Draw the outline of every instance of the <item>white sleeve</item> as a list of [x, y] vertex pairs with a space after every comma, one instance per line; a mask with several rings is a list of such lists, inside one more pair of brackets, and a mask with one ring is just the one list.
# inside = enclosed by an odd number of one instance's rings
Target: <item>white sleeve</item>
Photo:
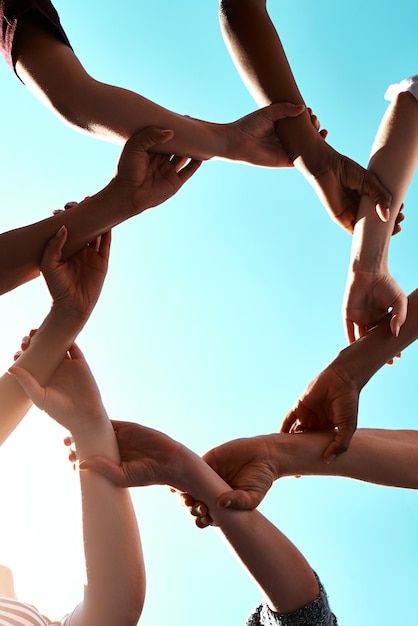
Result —
[[403, 80], [399, 83], [393, 84], [389, 86], [385, 94], [385, 100], [393, 101], [399, 93], [407, 91], [411, 93], [418, 101], [418, 74], [411, 77]]

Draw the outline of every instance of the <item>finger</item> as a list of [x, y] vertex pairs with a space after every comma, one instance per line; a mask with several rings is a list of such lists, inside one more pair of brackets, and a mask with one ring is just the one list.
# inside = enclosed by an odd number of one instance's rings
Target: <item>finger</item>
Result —
[[73, 463], [77, 461], [77, 455], [76, 451], [73, 450], [72, 449], [68, 455], [68, 460]]
[[27, 336], [26, 336], [22, 338], [21, 345], [21, 349], [23, 350], [27, 349], [30, 344], [31, 340], [31, 337]]
[[64, 205], [64, 209], [67, 210], [68, 210], [75, 207], [76, 205], [77, 207], [79, 203], [76, 201], [69, 201]]
[[67, 237], [67, 229], [65, 225], [62, 225], [55, 235], [49, 240], [46, 246], [42, 257], [41, 264], [41, 269], [46, 268], [56, 267], [61, 261], [62, 255], [62, 251], [66, 241]]
[[323, 453], [323, 459], [325, 463], [330, 464], [336, 457], [344, 452], [349, 448], [351, 440], [353, 435], [356, 430], [356, 425], [346, 425], [337, 430], [333, 440], [326, 448]]
[[19, 351], [18, 351], [14, 354], [13, 359], [15, 361], [21, 356], [23, 352], [21, 350]]
[[205, 503], [201, 502], [195, 502], [192, 506], [190, 511], [193, 516], [201, 517], [204, 516], [208, 515], [209, 511], [208, 508]]
[[196, 518], [195, 523], [196, 526], [201, 529], [207, 528], [209, 526], [213, 524], [213, 522], [210, 516], [203, 516], [205, 517], [200, 517]]
[[292, 427], [297, 420], [297, 416], [295, 411], [291, 410], [285, 418], [281, 426], [280, 431], [280, 432], [285, 433], [290, 433]]
[[367, 334], [369, 328], [367, 325], [361, 324], [357, 326], [358, 334], [358, 338], [360, 338]]
[[178, 156], [175, 155], [169, 162], [172, 168], [174, 168], [177, 174], [184, 167], [189, 160], [189, 158], [188, 157]]
[[13, 375], [17, 381], [21, 386], [23, 390], [36, 406], [43, 410], [45, 402], [46, 391], [27, 370], [17, 366], [13, 366], [8, 370], [11, 375]]
[[123, 470], [122, 466], [116, 464], [116, 463], [105, 457], [99, 456], [93, 456], [93, 457], [83, 460], [80, 464], [79, 468], [81, 472], [86, 471], [91, 471], [99, 474], [117, 486], [122, 487], [128, 487], [127, 479]]
[[64, 445], [69, 446], [71, 446], [73, 442], [73, 440], [71, 436], [66, 436], [63, 441], [64, 441]]
[[235, 490], [231, 490], [220, 495], [217, 500], [218, 507], [223, 509], [246, 510], [253, 510], [259, 505], [265, 494], [261, 494], [254, 491]]
[[170, 141], [174, 136], [174, 130], [161, 129], [157, 127], [151, 126], [146, 128], [134, 135], [127, 141], [123, 150], [122, 155], [128, 151], [141, 152], [148, 151], [156, 145]]
[[328, 136], [329, 132], [327, 129], [321, 129], [319, 132], [320, 136], [324, 139]]
[[355, 330], [354, 323], [350, 320], [346, 318], [345, 320], [345, 324], [346, 336], [349, 344], [350, 344], [354, 343], [356, 339], [355, 334]]
[[83, 353], [76, 343], [74, 343], [69, 349], [68, 351], [70, 356], [72, 360], [85, 360], [84, 354]]
[[407, 311], [408, 301], [406, 295], [402, 294], [395, 302], [392, 309], [392, 316], [390, 322], [390, 328], [392, 333], [395, 337], [399, 337], [399, 332], [407, 317]]
[[89, 248], [91, 248], [97, 253], [98, 253], [100, 245], [101, 237], [100, 235], [98, 236], [87, 244]]
[[362, 188], [361, 192], [371, 197], [375, 203], [377, 214], [383, 222], [387, 222], [390, 217], [390, 209], [392, 201], [392, 196], [380, 181], [378, 177], [372, 172], [365, 171]]
[[287, 102], [280, 103], [275, 103], [268, 106], [263, 109], [264, 115], [273, 122], [287, 117], [295, 117], [301, 115], [306, 109], [305, 105], [301, 104], [295, 104]]
[[183, 184], [194, 175], [196, 171], [201, 167], [202, 161], [192, 159], [188, 164], [179, 171], [177, 175], [181, 182]]
[[65, 211], [62, 209], [54, 209], [52, 213], [53, 215], [54, 216], [55, 216]]
[[101, 235], [100, 244], [98, 251], [99, 255], [106, 260], [108, 260], [109, 259], [111, 243], [111, 230], [110, 230]]

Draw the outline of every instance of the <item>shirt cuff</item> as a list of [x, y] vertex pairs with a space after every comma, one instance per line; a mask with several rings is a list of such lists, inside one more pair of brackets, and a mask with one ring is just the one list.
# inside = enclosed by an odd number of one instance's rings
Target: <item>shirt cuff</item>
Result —
[[403, 92], [410, 92], [418, 101], [418, 74], [411, 77], [403, 80], [399, 83], [393, 84], [389, 86], [385, 94], [385, 99], [389, 101], [393, 101], [396, 97], [398, 95]]

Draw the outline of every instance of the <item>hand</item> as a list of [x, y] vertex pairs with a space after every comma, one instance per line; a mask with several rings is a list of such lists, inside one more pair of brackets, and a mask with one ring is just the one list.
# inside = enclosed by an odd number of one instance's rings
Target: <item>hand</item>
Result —
[[217, 504], [222, 508], [245, 509], [253, 509], [258, 506], [274, 482], [279, 476], [276, 458], [268, 435], [249, 438], [243, 438], [231, 441], [212, 449], [203, 456], [205, 462], [230, 485], [231, 491], [224, 492], [218, 499]]
[[312, 135], [315, 139], [304, 154], [295, 160], [294, 164], [304, 175], [313, 187], [333, 220], [350, 233], [353, 232], [359, 202], [362, 195], [369, 195], [375, 204], [377, 213], [382, 221], [387, 221], [392, 198], [390, 194], [381, 183], [374, 173], [366, 170], [354, 161], [336, 151], [317, 134]]
[[191, 160], [186, 166], [187, 158], [153, 153], [152, 149], [158, 144], [165, 143], [173, 138], [174, 132], [170, 130], [163, 130], [153, 127], [149, 127], [130, 138], [125, 145], [120, 158], [114, 182], [130, 202], [132, 215], [136, 215], [146, 209], [163, 203], [176, 193], [183, 185], [197, 170], [201, 166], [201, 161]]
[[107, 271], [110, 250], [111, 236], [109, 231], [83, 248], [66, 261], [62, 261], [62, 251], [67, 238], [67, 228], [63, 225], [55, 236], [48, 242], [42, 258], [40, 267], [52, 297], [54, 305], [67, 313], [75, 314], [85, 320], [89, 317], [99, 297]]
[[180, 444], [166, 435], [156, 430], [134, 423], [118, 421], [112, 421], [118, 444], [122, 464], [118, 465], [105, 457], [92, 457], [83, 461], [80, 465], [80, 470], [91, 470], [100, 474], [119, 487], [132, 487], [159, 484], [169, 485], [181, 490], [187, 490], [186, 481], [182, 467], [182, 460], [186, 453], [186, 449]]
[[258, 110], [234, 122], [230, 126], [232, 140], [229, 158], [259, 166], [276, 167], [292, 167], [292, 163], [280, 142], [275, 130], [275, 122], [286, 117], [296, 117], [305, 111], [305, 106], [288, 103], [276, 103]]
[[348, 343], [353, 343], [357, 338], [362, 336], [372, 327], [381, 321], [387, 314], [389, 309], [392, 308], [390, 324], [391, 331], [394, 336], [398, 336], [400, 328], [406, 320], [408, 301], [407, 297], [393, 278], [387, 272], [368, 272], [355, 270], [350, 272], [347, 280], [343, 304], [343, 313]]
[[286, 433], [325, 430], [336, 430], [332, 441], [323, 452], [323, 460], [329, 464], [335, 457], [348, 449], [353, 435], [357, 427], [357, 420], [359, 396], [360, 391], [355, 384], [345, 372], [334, 364], [325, 369], [322, 373], [311, 381], [283, 422], [281, 431]]
[[[97, 385], [81, 350], [74, 344], [53, 375], [46, 387], [42, 387], [30, 373], [21, 367], [12, 366], [9, 371], [15, 378], [26, 394], [36, 406], [47, 413], [60, 424], [72, 432], [86, 428], [90, 422], [100, 420], [106, 415]], [[28, 343], [25, 338], [26, 348]]]
[[[230, 159], [241, 161], [254, 165], [272, 167], [293, 167], [293, 164], [287, 153], [281, 144], [275, 129], [275, 122], [286, 117], [296, 117], [305, 111], [305, 106], [288, 103], [277, 103], [260, 109], [236, 121], [229, 125], [231, 136], [231, 149], [228, 155]], [[324, 139], [328, 135], [328, 130], [320, 130], [320, 124], [318, 119], [311, 109], [308, 109], [312, 125]]]

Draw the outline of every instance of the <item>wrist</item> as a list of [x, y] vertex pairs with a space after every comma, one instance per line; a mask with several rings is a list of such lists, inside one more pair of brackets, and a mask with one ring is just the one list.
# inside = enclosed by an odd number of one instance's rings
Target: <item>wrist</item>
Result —
[[77, 334], [79, 333], [89, 318], [90, 312], [82, 312], [63, 303], [59, 302], [53, 302], [49, 313], [46, 319], [53, 324], [64, 331], [73, 332]]
[[104, 195], [106, 203], [111, 209], [114, 218], [109, 225], [109, 229], [123, 221], [139, 214], [148, 208], [145, 203], [138, 199], [138, 190], [141, 188], [133, 181], [122, 178], [118, 173], [103, 190], [102, 193]]
[[295, 167], [299, 169], [304, 173], [308, 172], [315, 175], [326, 167], [326, 163], [323, 159], [324, 147], [326, 145], [324, 141], [312, 124], [309, 113], [307, 110], [296, 118], [285, 118], [275, 123], [276, 131], [284, 148]]
[[359, 393], [371, 377], [373, 372], [369, 374], [366, 364], [362, 355], [361, 340], [358, 341], [342, 349], [334, 360], [330, 363], [329, 367], [343, 380], [345, 384], [352, 386]]

